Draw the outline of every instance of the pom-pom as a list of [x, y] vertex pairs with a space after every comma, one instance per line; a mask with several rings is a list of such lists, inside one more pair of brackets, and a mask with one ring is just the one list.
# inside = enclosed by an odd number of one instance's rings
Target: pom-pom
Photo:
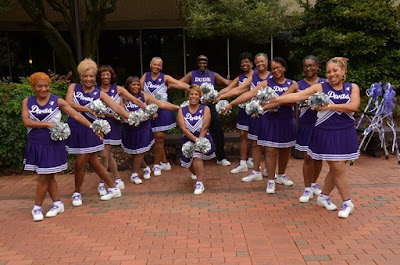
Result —
[[162, 98], [161, 94], [157, 93], [155, 93], [154, 96], [157, 100], [162, 100]]
[[214, 90], [214, 86], [212, 84], [208, 83], [202, 83], [200, 86], [200, 87], [203, 91], [203, 94], [207, 94], [208, 93], [212, 90]]
[[207, 93], [203, 94], [203, 95], [200, 100], [202, 104], [206, 104], [206, 103], [215, 101], [218, 97], [218, 91], [214, 89], [212, 89]]
[[257, 100], [251, 100], [247, 105], [245, 109], [246, 113], [254, 118], [258, 118], [263, 112], [263, 108], [261, 106], [259, 101]]
[[67, 123], [59, 122], [60, 123], [56, 123], [55, 127], [51, 128], [50, 131], [50, 136], [53, 141], [63, 141], [67, 139], [70, 136], [71, 132], [69, 125]]
[[187, 142], [186, 143], [182, 145], [182, 153], [186, 158], [190, 158], [193, 157], [193, 154], [195, 150], [195, 144], [193, 142], [189, 141]]
[[247, 105], [247, 104], [250, 102], [246, 101], [245, 102], [238, 104], [239, 109], [240, 108], [245, 109]]
[[297, 102], [300, 107], [305, 107], [309, 106], [309, 100], [302, 100], [298, 102]]
[[95, 132], [101, 131], [102, 132], [105, 134], [107, 134], [111, 131], [111, 127], [107, 120], [100, 119], [96, 119], [91, 125], [90, 128]]
[[329, 104], [330, 102], [329, 96], [326, 94], [319, 92], [317, 92], [309, 97], [309, 104], [312, 108], [321, 107]]
[[107, 113], [107, 106], [99, 99], [97, 99], [93, 101], [92, 102], [89, 106], [90, 109], [97, 115], [105, 115], [103, 114]]
[[158, 108], [159, 107], [155, 104], [150, 104], [147, 106], [146, 107], [145, 113], [146, 113], [148, 117], [152, 117], [156, 112], [157, 114]]
[[210, 141], [206, 138], [204, 137], [200, 137], [202, 138], [197, 138], [195, 144], [195, 150], [200, 152], [201, 153], [205, 154], [208, 153], [211, 149], [211, 145]]
[[181, 103], [180, 107], [182, 108], [190, 105], [189, 101], [187, 100], [185, 101], [182, 103]]
[[[222, 112], [226, 107], [229, 103], [227, 100], [220, 100], [215, 106], [216, 110], [218, 114], [221, 114]], [[232, 111], [230, 110], [225, 114], [228, 114]]]
[[277, 93], [270, 87], [264, 87], [257, 91], [256, 98], [260, 101], [261, 105], [263, 103], [268, 103], [271, 98], [275, 98], [278, 97]]
[[128, 120], [129, 125], [132, 125], [137, 127], [143, 121], [147, 120], [147, 116], [145, 112], [141, 109], [138, 109], [138, 110], [130, 112]]

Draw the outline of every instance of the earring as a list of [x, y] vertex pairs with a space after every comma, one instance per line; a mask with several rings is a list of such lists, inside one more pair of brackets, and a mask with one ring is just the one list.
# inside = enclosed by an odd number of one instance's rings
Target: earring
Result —
[[346, 75], [345, 75], [342, 77], [342, 81], [345, 82], [346, 79]]

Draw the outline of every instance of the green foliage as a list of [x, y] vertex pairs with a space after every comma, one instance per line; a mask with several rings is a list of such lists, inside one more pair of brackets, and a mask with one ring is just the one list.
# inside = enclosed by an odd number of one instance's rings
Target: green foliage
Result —
[[295, 48], [291, 53], [291, 59], [300, 63], [307, 54], [312, 54], [318, 57], [321, 62], [327, 62], [331, 57], [340, 56], [349, 58], [349, 66], [346, 80], [357, 83], [363, 90], [369, 88], [370, 84], [380, 81], [384, 83], [389, 82], [393, 84], [398, 84], [397, 76], [400, 71], [400, 66], [398, 62], [400, 58], [400, 9], [394, 5], [392, 0], [377, 1], [373, 0], [317, 0], [315, 6], [308, 6], [302, 17], [303, 23], [297, 37], [294, 40]]
[[298, 23], [298, 14], [293, 12], [290, 15], [287, 10], [288, 5], [283, 5], [277, 0], [177, 0], [179, 6], [183, 17], [186, 21], [188, 32], [192, 37], [199, 38], [222, 37], [228, 38], [231, 37], [236, 37], [247, 40], [254, 43], [268, 43], [271, 36], [275, 36], [282, 32], [295, 28]]
[[[21, 118], [21, 102], [26, 97], [33, 96], [34, 93], [27, 79], [28, 78], [21, 78], [21, 83], [13, 83], [6, 80], [0, 81], [0, 139], [3, 139], [0, 143], [0, 167], [22, 168], [22, 166], [27, 138], [27, 133], [26, 129], [23, 125]], [[51, 84], [51, 93], [63, 98], [65, 98], [68, 82], [62, 81], [53, 81]]]

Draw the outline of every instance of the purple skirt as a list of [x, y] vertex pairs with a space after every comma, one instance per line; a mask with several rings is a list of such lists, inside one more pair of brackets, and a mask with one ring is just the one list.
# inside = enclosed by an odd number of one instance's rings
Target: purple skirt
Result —
[[258, 138], [260, 127], [261, 117], [257, 118], [253, 118], [250, 116], [249, 126], [248, 133], [248, 139], [253, 140], [258, 140]]
[[359, 156], [358, 140], [356, 131], [354, 127], [350, 127], [341, 129], [323, 129], [318, 126], [313, 129], [312, 138], [309, 148], [307, 152], [311, 157], [316, 160], [339, 161], [343, 161], [357, 159]]
[[299, 124], [296, 142], [295, 149], [301, 151], [306, 152], [308, 149], [312, 138], [312, 134], [315, 127], [315, 122], [313, 123], [305, 123], [299, 122]]
[[104, 136], [104, 144], [113, 145], [120, 145], [121, 143], [121, 125], [120, 121], [110, 117], [106, 117], [105, 119], [109, 122], [111, 129], [110, 133]]
[[159, 109], [157, 113], [158, 115], [157, 119], [151, 120], [151, 124], [152, 130], [153, 132], [166, 131], [176, 127], [175, 119], [174, 116], [173, 111], [161, 109]]
[[67, 155], [64, 141], [55, 141], [51, 140], [50, 135], [48, 129], [33, 129], [28, 136], [28, 140], [25, 154], [24, 165], [25, 163], [24, 170], [35, 171], [39, 174], [53, 174], [67, 169]]
[[257, 144], [263, 146], [279, 148], [286, 148], [294, 146], [296, 142], [296, 124], [294, 118], [288, 119], [276, 119], [270, 118], [268, 114], [264, 114], [261, 118], [259, 135], [258, 136]]
[[150, 121], [146, 120], [148, 121], [143, 122], [137, 127], [127, 124], [123, 124], [122, 137], [122, 147], [124, 151], [129, 154], [137, 154], [144, 153], [150, 150], [155, 141], [154, 138], [153, 133], [151, 130], [151, 126]]
[[251, 119], [252, 119], [251, 116], [247, 115], [244, 109], [243, 108], [239, 108], [237, 120], [237, 126], [236, 124], [237, 129], [245, 131], [249, 131], [249, 127]]
[[[214, 158], [215, 156], [214, 149], [214, 145], [213, 140], [210, 134], [208, 133], [207, 132], [206, 137], [210, 142], [211, 144], [211, 148], [209, 152], [205, 154], [198, 152], [195, 151], [193, 156], [192, 158], [188, 158], [183, 155], [181, 151], [181, 153], [180, 158], [182, 168], [183, 167], [188, 168], [192, 165], [193, 159], [194, 158], [196, 157], [201, 159], [204, 160], [210, 160]], [[182, 147], [186, 142], [190, 141], [186, 136], [183, 136]]]
[[94, 132], [89, 128], [76, 122], [68, 122], [71, 130], [71, 134], [67, 140], [66, 147], [68, 153], [73, 154], [83, 154], [94, 153], [100, 151], [104, 149], [104, 144]]

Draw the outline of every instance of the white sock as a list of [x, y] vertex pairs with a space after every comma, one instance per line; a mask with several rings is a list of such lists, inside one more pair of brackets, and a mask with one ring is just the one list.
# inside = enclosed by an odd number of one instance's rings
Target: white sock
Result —
[[54, 201], [53, 204], [59, 206], [62, 204], [61, 200], [57, 200], [59, 201]]
[[246, 160], [240, 160], [240, 165], [243, 166], [247, 165]]
[[131, 176], [133, 178], [138, 177], [138, 173], [132, 173]]
[[284, 177], [286, 175], [284, 174], [276, 174], [276, 177]]
[[311, 192], [311, 187], [305, 187], [305, 191], [307, 191]]
[[269, 179], [268, 182], [271, 183], [275, 183], [275, 180], [271, 179]]
[[253, 158], [251, 157], [249, 157], [248, 160], [249, 161], [253, 162]]
[[42, 207], [38, 205], [34, 205], [33, 208], [33, 210], [41, 210], [42, 208]]
[[251, 172], [254, 174], [260, 174], [260, 171], [254, 170]]

